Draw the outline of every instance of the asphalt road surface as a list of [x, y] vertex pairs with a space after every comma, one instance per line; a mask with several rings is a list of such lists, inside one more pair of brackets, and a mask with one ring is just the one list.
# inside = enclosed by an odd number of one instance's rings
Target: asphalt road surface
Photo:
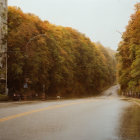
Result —
[[140, 106], [133, 103], [123, 99], [117, 95], [118, 86], [114, 86], [104, 92], [102, 96], [92, 98], [69, 100], [65, 100], [37, 102], [24, 102], [4, 103], [0, 103], [0, 140], [140, 140]]

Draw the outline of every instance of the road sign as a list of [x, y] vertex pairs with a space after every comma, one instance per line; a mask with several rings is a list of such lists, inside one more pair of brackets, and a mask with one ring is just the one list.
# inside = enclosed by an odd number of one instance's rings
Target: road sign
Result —
[[24, 85], [24, 88], [28, 88], [28, 84], [26, 82]]

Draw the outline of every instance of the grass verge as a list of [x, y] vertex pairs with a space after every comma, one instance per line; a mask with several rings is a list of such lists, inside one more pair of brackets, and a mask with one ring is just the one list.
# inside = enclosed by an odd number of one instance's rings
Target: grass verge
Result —
[[8, 101], [9, 99], [10, 98], [6, 95], [0, 94], [0, 101]]

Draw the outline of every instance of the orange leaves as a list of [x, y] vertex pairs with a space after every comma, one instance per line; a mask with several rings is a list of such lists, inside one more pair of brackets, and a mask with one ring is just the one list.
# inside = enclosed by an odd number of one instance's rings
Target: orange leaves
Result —
[[[136, 12], [131, 16], [131, 20], [130, 20], [125, 32], [124, 33], [122, 38], [123, 40], [120, 44], [119, 48], [118, 49], [119, 53], [118, 54], [119, 62], [121, 66], [119, 68], [120, 73], [119, 78], [120, 83], [123, 83], [123, 89], [121, 90], [131, 90], [135, 92], [140, 92], [137, 90], [138, 91], [134, 90], [139, 88], [136, 87], [139, 87], [139, 83], [138, 83], [140, 75], [140, 57], [137, 55], [140, 50], [140, 3], [137, 3], [135, 7], [136, 7]], [[126, 79], [128, 80], [123, 80]]]
[[[9, 23], [8, 50], [18, 50], [18, 52], [9, 54], [9, 67], [8, 71], [9, 75], [9, 84], [10, 88], [15, 87], [19, 90], [22, 90], [23, 86], [23, 82], [28, 72], [28, 78], [32, 81], [32, 85], [30, 88], [38, 93], [38, 92], [42, 92], [42, 85], [45, 85], [47, 87], [46, 91], [49, 96], [56, 95], [60, 92], [65, 96], [71, 96], [72, 92], [75, 96], [80, 95], [85, 95], [84, 91], [85, 92], [88, 88], [88, 95], [100, 90], [105, 87], [111, 85], [115, 80], [115, 70], [113, 62], [113, 58], [103, 46], [99, 48], [87, 37], [83, 34], [74, 29], [67, 27], [58, 26], [51, 24], [47, 21], [41, 21], [38, 17], [33, 14], [25, 14], [19, 9], [15, 7], [9, 7], [9, 18], [8, 25]], [[65, 90], [69, 88], [69, 93]], [[21, 72], [18, 70], [22, 70], [22, 74], [18, 72]], [[20, 83], [18, 87], [16, 83]]]

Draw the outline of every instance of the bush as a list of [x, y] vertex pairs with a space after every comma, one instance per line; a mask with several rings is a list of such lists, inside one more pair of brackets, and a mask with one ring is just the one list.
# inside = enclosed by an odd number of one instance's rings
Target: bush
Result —
[[10, 98], [6, 95], [4, 95], [0, 94], [0, 101], [8, 101], [9, 99]]

